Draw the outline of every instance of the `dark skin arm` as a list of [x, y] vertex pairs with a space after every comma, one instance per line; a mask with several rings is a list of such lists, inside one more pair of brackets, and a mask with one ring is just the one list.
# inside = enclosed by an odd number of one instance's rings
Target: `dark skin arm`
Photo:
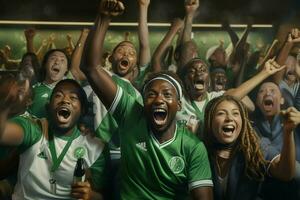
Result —
[[139, 17], [138, 19], [139, 23], [138, 27], [139, 43], [139, 65], [144, 65], [149, 63], [151, 59], [150, 47], [149, 42], [149, 33], [147, 23], [148, 8], [150, 3], [150, 0], [138, 0], [139, 12]]
[[100, 65], [100, 59], [102, 58], [103, 48], [104, 39], [112, 16], [116, 16], [124, 12], [124, 8], [123, 4], [119, 1], [113, 0], [103, 1], [100, 4], [100, 11], [96, 19], [95, 24], [89, 35], [90, 39], [88, 41], [86, 45], [86, 50], [87, 54], [85, 59], [87, 63], [84, 68], [81, 65], [81, 70], [83, 71], [87, 78], [90, 84], [97, 95], [106, 107], [106, 108], [110, 108], [113, 101], [117, 92], [117, 87], [111, 77], [105, 71]]
[[[290, 35], [289, 33], [288, 38], [286, 42], [281, 50], [279, 55], [277, 59], [278, 64], [283, 65], [284, 65], [287, 59], [290, 52], [290, 51], [295, 43], [300, 42], [300, 31], [297, 29], [292, 29]], [[273, 79], [276, 84], [279, 84], [283, 78], [285, 71], [286, 70], [283, 70], [273, 75]]]
[[162, 58], [164, 53], [171, 44], [171, 43], [173, 39], [177, 33], [182, 27], [183, 25], [183, 21], [177, 18], [172, 22], [170, 29], [169, 30], [163, 39], [155, 50], [155, 51], [152, 58], [152, 71], [154, 72], [158, 72], [162, 70]]
[[[183, 29], [180, 43], [181, 45], [191, 42], [191, 38], [192, 28], [193, 19], [197, 10], [199, 6], [199, 0], [189, 0], [185, 1], [185, 8], [186, 14], [184, 22], [184, 27]], [[189, 52], [189, 48], [198, 48], [196, 47], [192, 47], [189, 45], [188, 44], [187, 48], [181, 48], [180, 56], [179, 59], [178, 68], [180, 68], [183, 66], [195, 56]]]
[[73, 52], [72, 55], [71, 59], [71, 63], [70, 70], [73, 75], [74, 76], [76, 80], [81, 80], [81, 81], [86, 79], [84, 75], [81, 71], [80, 68], [80, 64], [83, 51], [84, 46], [89, 32], [89, 29], [83, 29]]
[[193, 189], [191, 192], [191, 196], [193, 200], [212, 200], [213, 198], [213, 192], [212, 187], [200, 187]]

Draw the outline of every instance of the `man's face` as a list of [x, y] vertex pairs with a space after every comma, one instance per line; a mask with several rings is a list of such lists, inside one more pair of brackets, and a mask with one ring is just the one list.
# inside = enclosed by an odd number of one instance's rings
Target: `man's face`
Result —
[[265, 82], [260, 88], [258, 92], [256, 100], [256, 104], [264, 115], [266, 117], [272, 117], [280, 113], [280, 107], [284, 100], [283, 99], [280, 91], [277, 85], [271, 82]]
[[211, 65], [211, 67], [226, 67], [227, 65], [226, 57], [226, 53], [224, 49], [220, 48], [216, 49], [214, 53], [213, 53], [209, 59], [209, 61]]
[[122, 42], [115, 50], [112, 55], [111, 59], [113, 72], [117, 74], [122, 77], [131, 72], [131, 71], [136, 64], [137, 62], [137, 53], [134, 46], [129, 42]]
[[62, 80], [68, 69], [68, 65], [67, 67], [68, 62], [66, 57], [65, 54], [59, 51], [54, 51], [48, 58], [48, 59], [46, 63], [46, 80], [50, 82], [56, 82]]
[[227, 79], [226, 74], [222, 72], [213, 72], [215, 73], [211, 73], [211, 79], [212, 87], [213, 91], [221, 91], [226, 89]]
[[181, 109], [181, 105], [178, 99], [176, 91], [173, 85], [172, 85], [166, 81], [162, 80], [155, 80], [150, 83], [144, 93], [144, 105], [145, 111], [147, 118], [151, 125], [152, 130], [158, 133], [162, 133], [167, 130], [174, 120], [176, 115], [177, 111]]
[[79, 91], [77, 87], [73, 84], [71, 83], [64, 83], [55, 88], [54, 90], [51, 98], [50, 105], [50, 109], [51, 119], [53, 119], [54, 125], [54, 126], [60, 130], [69, 130], [73, 128], [77, 123], [80, 117], [82, 109], [81, 104], [79, 97]]
[[187, 74], [185, 75], [184, 82], [186, 87], [189, 94], [193, 99], [197, 99], [198, 97], [203, 95], [208, 90], [209, 78], [209, 74], [207, 66], [202, 62], [200, 61], [194, 61], [189, 67], [188, 65]]

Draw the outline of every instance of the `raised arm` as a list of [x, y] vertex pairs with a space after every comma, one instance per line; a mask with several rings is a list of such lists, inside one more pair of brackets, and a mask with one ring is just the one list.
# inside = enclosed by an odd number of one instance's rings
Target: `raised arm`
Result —
[[34, 42], [34, 38], [36, 34], [36, 32], [34, 28], [29, 28], [25, 30], [24, 33], [26, 40], [26, 44], [27, 52], [34, 53], [35, 53]]
[[295, 175], [296, 167], [296, 159], [295, 161], [296, 154], [294, 136], [294, 129], [299, 125], [300, 121], [300, 113], [296, 108], [292, 107], [291, 107], [286, 110], [282, 111], [281, 114], [282, 114], [284, 119], [283, 130], [283, 143], [280, 156], [276, 158], [270, 164], [269, 173], [274, 177], [284, 181], [288, 181], [292, 179]]
[[154, 72], [158, 72], [162, 70], [162, 66], [161, 66], [163, 58], [163, 55], [171, 44], [173, 39], [181, 28], [182, 28], [183, 24], [183, 22], [181, 19], [177, 18], [175, 19], [174, 19], [169, 30], [158, 46], [155, 50], [155, 51], [152, 58], [152, 71]]
[[80, 68], [81, 59], [83, 51], [84, 46], [89, 32], [89, 29], [84, 28], [81, 32], [81, 33], [71, 57], [71, 63], [70, 70], [75, 79], [81, 81], [87, 79], [81, 71]]
[[89, 38], [85, 46], [85, 50], [87, 54], [84, 59], [86, 63], [83, 65], [81, 65], [81, 69], [84, 73], [93, 89], [99, 98], [108, 109], [109, 109], [114, 99], [117, 92], [117, 86], [111, 78], [104, 69], [100, 66], [103, 50], [103, 45], [105, 36], [112, 16], [116, 16], [121, 14], [124, 10], [124, 6], [121, 1], [111, 0], [104, 0], [106, 1], [101, 1], [99, 11], [94, 26], [89, 35]]
[[24, 107], [25, 95], [29, 88], [29, 81], [27, 80], [21, 83], [17, 81], [14, 77], [8, 77], [2, 77], [0, 80], [0, 137], [0, 143], [6, 145], [18, 145], [22, 143], [24, 134], [22, 128], [18, 125], [14, 123], [9, 122], [8, 119], [12, 115], [16, 113]]
[[139, 17], [138, 21], [139, 23], [138, 27], [139, 43], [139, 65], [142, 66], [149, 63], [151, 59], [150, 47], [149, 42], [149, 34], [147, 22], [148, 9], [150, 2], [150, 0], [138, 0], [139, 8]]
[[185, 3], [185, 8], [186, 14], [184, 22], [184, 27], [182, 33], [180, 44], [181, 48], [180, 49], [178, 65], [177, 66], [177, 70], [180, 71], [182, 67], [183, 66], [187, 63], [193, 58], [198, 56], [198, 52], [196, 44], [192, 41], [191, 37], [192, 31], [192, 27], [193, 19], [197, 10], [199, 6], [199, 0], [186, 0]]
[[186, 15], [184, 21], [184, 26], [182, 38], [181, 43], [182, 44], [191, 40], [192, 26], [193, 21], [197, 8], [198, 10], [199, 4], [199, 0], [186, 0], [185, 3], [185, 9]]
[[[292, 29], [290, 34], [288, 36], [287, 40], [284, 45], [280, 52], [280, 53], [276, 60], [278, 64], [283, 65], [284, 65], [287, 59], [290, 52], [290, 51], [295, 43], [300, 42], [300, 33], [298, 29], [296, 28], [294, 29]], [[279, 84], [283, 78], [285, 71], [286, 70], [282, 70], [273, 75], [273, 79], [276, 84]]]
[[67, 34], [66, 37], [68, 45], [69, 48], [73, 51], [75, 47], [74, 42], [73, 44], [72, 36], [69, 34]]
[[275, 73], [285, 68], [285, 66], [281, 66], [279, 65], [275, 62], [275, 58], [274, 58], [267, 61], [264, 66], [264, 69], [256, 74], [256, 75], [239, 86], [238, 88], [230, 89], [224, 93], [227, 95], [230, 95], [235, 97], [239, 99], [241, 99], [244, 97], [253, 89], [264, 80]]

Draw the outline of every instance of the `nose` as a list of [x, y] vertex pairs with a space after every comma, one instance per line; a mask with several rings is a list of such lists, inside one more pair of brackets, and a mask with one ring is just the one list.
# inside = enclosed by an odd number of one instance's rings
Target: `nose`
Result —
[[64, 102], [62, 103], [70, 104], [70, 98], [66, 95], [65, 95], [62, 100]]
[[158, 94], [154, 100], [154, 104], [159, 105], [163, 103], [163, 95], [162, 94]]
[[229, 113], [227, 114], [226, 115], [226, 119], [224, 120], [228, 121], [232, 121], [233, 120], [233, 116]]

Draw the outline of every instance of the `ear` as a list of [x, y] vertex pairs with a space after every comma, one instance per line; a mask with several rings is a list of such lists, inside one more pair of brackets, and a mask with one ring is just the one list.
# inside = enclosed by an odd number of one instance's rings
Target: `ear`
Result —
[[178, 106], [177, 112], [178, 110], [179, 112], [182, 108], [182, 104], [181, 100], [178, 100], [178, 104], [177, 102]]
[[109, 62], [112, 63], [113, 59], [112, 55], [111, 54], [108, 58]]

